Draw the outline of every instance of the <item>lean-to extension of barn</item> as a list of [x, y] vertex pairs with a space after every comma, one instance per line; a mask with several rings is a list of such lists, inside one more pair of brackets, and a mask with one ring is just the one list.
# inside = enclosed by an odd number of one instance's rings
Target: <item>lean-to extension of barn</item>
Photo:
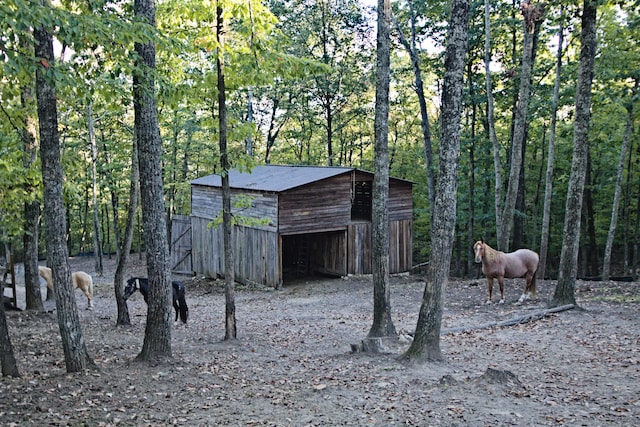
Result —
[[[344, 276], [350, 274], [371, 274], [371, 236], [373, 173], [349, 167], [286, 166], [267, 165], [253, 168], [250, 173], [230, 170], [230, 182], [233, 214], [237, 222], [232, 233], [235, 263], [235, 279], [241, 283], [258, 283], [279, 288], [288, 279], [317, 274]], [[217, 226], [211, 226], [211, 222], [222, 216], [222, 189], [220, 175], [209, 175], [191, 181], [191, 193], [192, 259], [194, 272], [210, 277], [224, 277], [224, 258], [222, 224], [219, 218]], [[412, 262], [412, 182], [390, 177], [388, 206], [389, 218], [389, 273], [409, 272]]]

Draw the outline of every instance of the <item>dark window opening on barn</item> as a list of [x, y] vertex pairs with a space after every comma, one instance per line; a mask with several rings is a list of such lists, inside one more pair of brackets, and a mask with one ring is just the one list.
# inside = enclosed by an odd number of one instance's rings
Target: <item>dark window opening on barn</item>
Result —
[[351, 217], [352, 220], [362, 220], [371, 221], [372, 211], [372, 181], [356, 181], [353, 190], [352, 200]]

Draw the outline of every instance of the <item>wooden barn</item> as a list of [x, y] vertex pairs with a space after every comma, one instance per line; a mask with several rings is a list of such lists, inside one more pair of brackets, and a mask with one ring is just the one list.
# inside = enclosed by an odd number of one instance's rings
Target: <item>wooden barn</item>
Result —
[[[370, 274], [372, 270], [372, 249], [371, 236], [373, 173], [346, 167], [287, 166], [267, 165], [254, 168], [250, 173], [230, 171], [230, 182], [233, 213], [237, 223], [232, 233], [235, 261], [235, 279], [241, 283], [257, 283], [280, 288], [285, 280], [317, 274], [344, 276], [348, 274]], [[211, 226], [213, 220], [221, 218], [222, 202], [221, 176], [210, 175], [191, 181], [192, 264], [194, 272], [210, 277], [224, 277], [223, 225]], [[388, 202], [390, 246], [389, 273], [407, 272], [412, 266], [412, 182], [390, 177]]]

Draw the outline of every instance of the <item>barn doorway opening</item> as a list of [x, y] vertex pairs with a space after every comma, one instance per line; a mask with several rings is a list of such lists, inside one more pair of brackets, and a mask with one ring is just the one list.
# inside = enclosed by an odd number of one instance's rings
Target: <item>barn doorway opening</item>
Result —
[[300, 278], [324, 275], [338, 277], [346, 275], [346, 230], [339, 230], [316, 233], [308, 233], [282, 236], [282, 257], [283, 281], [300, 279]]

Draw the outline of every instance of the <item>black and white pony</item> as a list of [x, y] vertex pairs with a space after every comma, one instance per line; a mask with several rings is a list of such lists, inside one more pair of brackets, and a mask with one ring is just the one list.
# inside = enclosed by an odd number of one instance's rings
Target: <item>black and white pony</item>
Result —
[[[175, 322], [178, 318], [178, 315], [183, 323], [187, 323], [188, 315], [188, 308], [185, 297], [185, 285], [179, 281], [172, 281], [173, 306], [175, 310]], [[141, 277], [133, 277], [127, 280], [127, 284], [125, 288], [123, 297], [126, 300], [138, 289], [143, 296], [146, 303], [148, 303], [148, 279]]]

